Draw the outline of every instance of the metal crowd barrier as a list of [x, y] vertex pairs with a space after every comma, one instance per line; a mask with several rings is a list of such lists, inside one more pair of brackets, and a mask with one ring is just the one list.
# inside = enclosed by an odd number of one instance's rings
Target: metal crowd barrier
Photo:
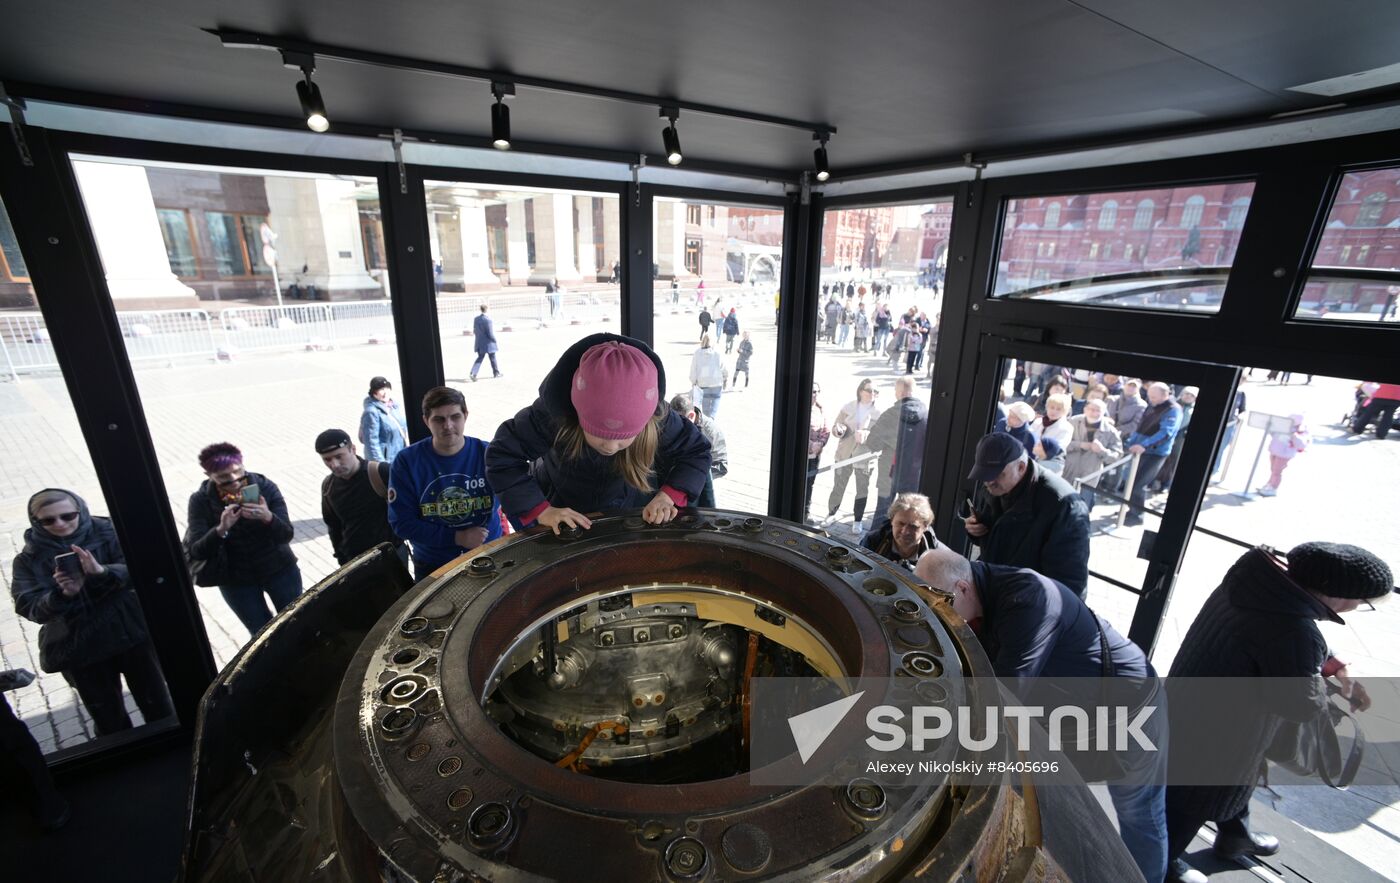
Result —
[[[1135, 482], [1141, 455], [1137, 453], [1132, 453], [1112, 462], [1093, 472], [1073, 480], [1073, 488], [1077, 494], [1083, 483], [1100, 477], [1116, 470], [1124, 464], [1131, 462], [1125, 486], [1131, 496], [1131, 490]], [[1096, 488], [1094, 493], [1118, 500], [1120, 503], [1116, 528], [1123, 528], [1129, 509], [1129, 501], [1112, 492]]]
[[[214, 317], [204, 310], [118, 311], [117, 316], [130, 361], [173, 361], [183, 358], [229, 359], [240, 352], [331, 349], [344, 344], [391, 343], [395, 332], [390, 300], [376, 300], [227, 308]], [[444, 337], [469, 334], [481, 303], [486, 303], [497, 328], [531, 329], [556, 324], [604, 323], [620, 318], [620, 289], [565, 291], [550, 295], [538, 292], [454, 296], [440, 294], [437, 301], [440, 332]], [[0, 357], [10, 378], [17, 381], [22, 374], [60, 369], [43, 315], [38, 312], [0, 313]]]

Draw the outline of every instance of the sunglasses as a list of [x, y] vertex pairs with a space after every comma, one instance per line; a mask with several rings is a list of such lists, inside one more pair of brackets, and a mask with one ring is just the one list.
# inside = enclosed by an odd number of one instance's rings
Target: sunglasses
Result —
[[76, 520], [80, 517], [80, 513], [76, 511], [57, 514], [53, 516], [42, 517], [37, 519], [38, 523], [43, 526], [51, 526], [61, 522], [70, 523]]

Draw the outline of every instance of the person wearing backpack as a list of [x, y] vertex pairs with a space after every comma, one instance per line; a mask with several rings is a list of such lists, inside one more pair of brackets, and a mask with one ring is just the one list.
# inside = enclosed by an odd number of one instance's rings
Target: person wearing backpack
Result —
[[391, 543], [402, 561], [408, 563], [407, 546], [394, 533], [388, 522], [387, 495], [391, 465], [384, 461], [366, 460], [358, 455], [354, 443], [344, 430], [332, 428], [319, 433], [314, 447], [331, 474], [324, 478], [321, 488], [321, 509], [337, 562], [343, 565], [362, 553], [383, 542]]

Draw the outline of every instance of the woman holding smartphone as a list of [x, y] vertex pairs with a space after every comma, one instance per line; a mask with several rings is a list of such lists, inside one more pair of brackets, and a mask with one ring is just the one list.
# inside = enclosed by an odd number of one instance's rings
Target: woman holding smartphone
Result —
[[226, 603], [253, 635], [302, 592], [302, 578], [289, 543], [294, 536], [285, 501], [277, 486], [265, 476], [244, 470], [242, 451], [227, 441], [207, 446], [198, 456], [207, 478], [188, 501], [188, 523], [184, 545], [198, 585], [218, 587]]
[[147, 723], [173, 715], [173, 709], [115, 531], [109, 519], [90, 515], [87, 505], [77, 494], [61, 489], [43, 489], [30, 498], [27, 509], [31, 526], [24, 534], [24, 547], [13, 561], [11, 591], [17, 613], [42, 626], [39, 635], [40, 667], [44, 672], [61, 673], [76, 692], [92, 718], [98, 736], [132, 728], [132, 722], [125, 709], [121, 680], [123, 675]]

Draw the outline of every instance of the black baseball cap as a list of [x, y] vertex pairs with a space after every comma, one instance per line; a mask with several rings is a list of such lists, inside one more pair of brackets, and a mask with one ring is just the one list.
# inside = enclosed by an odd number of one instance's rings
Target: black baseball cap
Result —
[[350, 436], [342, 429], [329, 429], [320, 433], [315, 440], [315, 448], [318, 453], [323, 454], [331, 453], [340, 448], [349, 446], [351, 441]]
[[995, 479], [1006, 466], [1026, 454], [1026, 449], [1020, 440], [1005, 432], [992, 432], [980, 439], [977, 445], [974, 466], [968, 476], [971, 481], [986, 482]]

